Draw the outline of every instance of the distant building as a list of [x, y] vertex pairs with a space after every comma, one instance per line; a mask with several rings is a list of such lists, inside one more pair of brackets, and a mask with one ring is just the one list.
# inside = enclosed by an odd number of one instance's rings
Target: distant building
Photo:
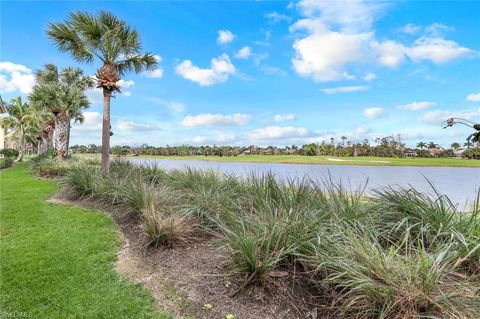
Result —
[[427, 150], [430, 156], [436, 157], [437, 156], [444, 152], [444, 149], [441, 147], [436, 147], [434, 148], [430, 148]]
[[412, 149], [405, 149], [402, 155], [404, 156], [402, 157], [418, 157], [418, 155], [416, 151]]

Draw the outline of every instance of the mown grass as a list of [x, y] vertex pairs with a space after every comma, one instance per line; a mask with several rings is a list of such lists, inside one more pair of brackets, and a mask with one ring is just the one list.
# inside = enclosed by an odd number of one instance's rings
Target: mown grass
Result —
[[113, 162], [109, 173], [99, 173], [98, 168], [91, 165], [81, 165], [69, 171], [62, 180], [63, 186], [77, 197], [89, 197], [120, 208], [138, 216], [146, 235], [146, 243], [155, 246], [185, 244], [201, 230], [213, 234], [225, 248], [230, 258], [232, 274], [242, 277], [245, 284], [267, 284], [271, 279], [271, 274], [278, 271], [300, 271], [327, 303], [318, 306], [337, 318], [474, 318], [480, 311], [480, 209], [478, 200], [470, 212], [462, 212], [446, 197], [441, 194], [431, 198], [411, 188], [380, 188], [373, 197], [367, 197], [361, 188], [354, 190], [348, 189], [329, 180], [319, 183], [307, 179], [282, 182], [270, 174], [256, 175], [241, 179], [212, 172], [189, 169], [165, 172], [157, 166], [137, 167], [126, 161]]
[[114, 263], [120, 243], [117, 231], [111, 219], [105, 215], [95, 211], [66, 205], [49, 203], [45, 201], [58, 190], [57, 183], [32, 178], [27, 164], [20, 164], [14, 167], [1, 172], [1, 238], [0, 242], [1, 260], [0, 271], [1, 281], [1, 314], [7, 316], [19, 316], [23, 313], [33, 318], [172, 318], [168, 314], [155, 309], [152, 296], [138, 284], [134, 284], [120, 277], [114, 270]]
[[[278, 155], [250, 155], [228, 156], [224, 157], [216, 156], [155, 156], [145, 155], [138, 158], [166, 159], [177, 160], [195, 160], [225, 162], [243, 162], [266, 163], [308, 164], [339, 165], [354, 165], [377, 166], [416, 166], [449, 167], [480, 167], [480, 160], [471, 160], [459, 158], [400, 158], [378, 157], [345, 157], [323, 156]], [[87, 157], [95, 157], [95, 155], [81, 154], [76, 156]]]

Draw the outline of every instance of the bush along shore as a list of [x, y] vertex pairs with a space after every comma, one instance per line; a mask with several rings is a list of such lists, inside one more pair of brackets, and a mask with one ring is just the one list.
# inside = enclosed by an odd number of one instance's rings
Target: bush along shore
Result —
[[35, 172], [50, 176], [61, 175], [59, 181], [68, 196], [98, 202], [134, 216], [142, 228], [145, 244], [154, 250], [188, 244], [205, 233], [212, 235], [228, 254], [231, 275], [242, 280], [231, 289], [231, 297], [246, 293], [247, 287], [268, 285], [272, 277], [295, 273], [291, 280], [301, 280], [308, 284], [307, 292], [321, 297], [314, 307], [320, 310], [319, 316], [343, 318], [477, 318], [480, 311], [480, 192], [470, 211], [461, 213], [447, 197], [439, 194], [433, 198], [412, 189], [385, 187], [366, 197], [362, 189], [350, 190], [327, 179], [321, 183], [306, 179], [281, 182], [269, 174], [253, 176], [242, 179], [213, 172], [189, 169], [165, 171], [156, 166], [135, 166], [127, 161], [113, 161], [108, 172], [102, 172], [97, 162], [92, 160], [55, 166], [55, 162], [45, 156], [33, 160]]

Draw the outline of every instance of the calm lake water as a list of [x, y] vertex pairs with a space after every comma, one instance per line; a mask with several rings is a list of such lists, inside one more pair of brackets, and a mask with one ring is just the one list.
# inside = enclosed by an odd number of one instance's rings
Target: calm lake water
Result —
[[271, 172], [279, 178], [302, 178], [306, 176], [315, 180], [323, 180], [330, 175], [335, 181], [339, 181], [355, 190], [369, 180], [366, 189], [367, 193], [373, 189], [389, 185], [398, 185], [407, 187], [411, 185], [420, 191], [431, 194], [432, 190], [426, 179], [430, 180], [440, 193], [447, 195], [452, 201], [463, 207], [466, 203], [474, 200], [477, 190], [480, 186], [480, 168], [434, 167], [410, 167], [376, 166], [336, 165], [298, 164], [227, 162], [215, 162], [196, 160], [184, 160], [150, 159], [132, 158], [131, 161], [137, 164], [150, 164], [154, 163], [167, 170], [188, 168], [207, 169], [241, 176], [245, 176], [254, 173], [260, 173]]

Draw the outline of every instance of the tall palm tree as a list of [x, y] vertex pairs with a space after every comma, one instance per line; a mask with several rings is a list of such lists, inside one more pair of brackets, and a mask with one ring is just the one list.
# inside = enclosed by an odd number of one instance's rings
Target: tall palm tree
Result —
[[11, 99], [10, 103], [6, 105], [6, 109], [8, 113], [8, 116], [2, 119], [2, 126], [14, 130], [14, 131], [18, 137], [18, 141], [19, 155], [16, 161], [21, 161], [25, 152], [25, 136], [28, 128], [35, 120], [36, 116], [29, 104], [25, 102], [23, 102], [21, 96]]
[[82, 69], [67, 67], [59, 71], [55, 65], [51, 64], [47, 64], [44, 70], [36, 72], [36, 83], [30, 95], [31, 102], [38, 108], [50, 111], [54, 116], [54, 140], [58, 159], [64, 159], [68, 152], [70, 132], [70, 123], [72, 119], [80, 121], [83, 121], [82, 111], [90, 105], [89, 101], [85, 94], [85, 90], [93, 86], [93, 80], [89, 77], [84, 75]]
[[48, 34], [61, 52], [70, 52], [75, 60], [79, 62], [92, 63], [96, 60], [102, 64], [96, 73], [97, 87], [103, 89], [103, 116], [102, 139], [102, 169], [107, 170], [109, 165], [110, 138], [111, 134], [110, 127], [110, 101], [112, 94], [120, 90], [118, 82], [124, 74], [130, 71], [141, 72], [147, 70], [154, 70], [158, 62], [152, 53], [141, 53], [141, 42], [138, 32], [108, 11], [100, 11], [96, 16], [86, 12], [79, 12], [71, 13], [66, 21], [49, 24]]

